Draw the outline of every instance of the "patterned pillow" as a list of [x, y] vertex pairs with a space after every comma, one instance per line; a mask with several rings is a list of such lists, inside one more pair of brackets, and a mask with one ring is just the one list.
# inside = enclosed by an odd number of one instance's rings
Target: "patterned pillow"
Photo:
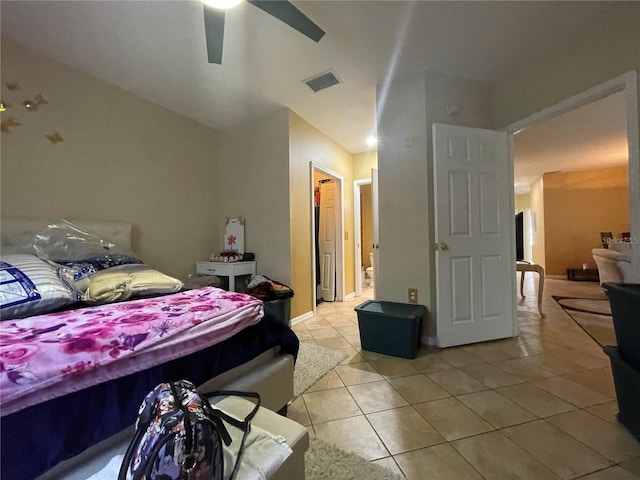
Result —
[[62, 279], [62, 267], [41, 259], [35, 255], [27, 254], [16, 254], [0, 257], [0, 315], [2, 320], [25, 317], [49, 312], [73, 303], [76, 299], [75, 293]]
[[57, 263], [67, 266], [71, 269], [73, 279], [69, 279], [74, 289], [82, 294], [87, 290], [91, 275], [103, 270], [122, 265], [139, 264], [144, 263], [139, 259], [128, 255], [120, 254], [106, 254], [99, 256], [76, 261], [57, 261]]

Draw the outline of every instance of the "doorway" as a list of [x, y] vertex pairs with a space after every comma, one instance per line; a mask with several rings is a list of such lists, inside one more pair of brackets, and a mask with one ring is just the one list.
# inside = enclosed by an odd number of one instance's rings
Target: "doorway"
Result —
[[355, 269], [355, 296], [362, 296], [364, 288], [372, 287], [371, 270], [367, 274], [367, 269], [373, 269], [373, 263], [371, 259], [373, 253], [373, 220], [372, 179], [361, 179], [354, 181], [354, 233], [355, 255], [354, 263]]
[[344, 300], [344, 240], [343, 199], [343, 178], [338, 174], [310, 162], [310, 185], [312, 212], [312, 263], [313, 299], [314, 311], [316, 306], [323, 301], [331, 302], [336, 301], [340, 302]]
[[[640, 232], [640, 167], [638, 129], [637, 80], [635, 72], [628, 72], [604, 83], [591, 88], [513, 124], [505, 128], [506, 131], [515, 135], [528, 128], [551, 123], [563, 115], [575, 112], [582, 107], [589, 107], [599, 101], [606, 98], [609, 105], [614, 97], [621, 97], [624, 108], [624, 117], [622, 129], [626, 126], [626, 134], [628, 158], [628, 209], [628, 224], [632, 235], [638, 236]], [[553, 258], [547, 259], [544, 253], [545, 242], [540, 233], [544, 226], [544, 208], [540, 206], [534, 207], [534, 200], [540, 196], [537, 190], [535, 195], [531, 194], [531, 215], [530, 226], [534, 244], [533, 251], [533, 260], [544, 265], [557, 269], [556, 275], [560, 270]], [[640, 251], [636, 248], [632, 248], [632, 261], [636, 266], [640, 264]], [[576, 264], [593, 262], [589, 257], [584, 259], [573, 259]], [[612, 145], [608, 142], [609, 148], [607, 152], [610, 157]], [[596, 212], [587, 212], [592, 216], [597, 217]], [[554, 274], [554, 269], [548, 268], [549, 273]], [[567, 235], [559, 231], [558, 236]], [[571, 168], [559, 168], [564, 171]], [[591, 251], [585, 247], [581, 250]], [[627, 229], [620, 226], [621, 231]], [[557, 172], [560, 176], [565, 174]], [[547, 265], [547, 260], [552, 263]]]

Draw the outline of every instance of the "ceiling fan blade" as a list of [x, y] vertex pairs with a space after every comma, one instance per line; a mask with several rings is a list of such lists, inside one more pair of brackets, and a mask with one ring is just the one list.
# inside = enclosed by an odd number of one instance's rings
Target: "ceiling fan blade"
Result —
[[325, 31], [318, 26], [292, 4], [288, 1], [280, 0], [247, 0], [247, 2], [259, 8], [269, 14], [277, 18], [306, 36], [317, 42], [325, 35]]
[[205, 34], [208, 59], [209, 63], [222, 64], [222, 59], [223, 44], [224, 32], [225, 14], [224, 10], [215, 9], [204, 5]]

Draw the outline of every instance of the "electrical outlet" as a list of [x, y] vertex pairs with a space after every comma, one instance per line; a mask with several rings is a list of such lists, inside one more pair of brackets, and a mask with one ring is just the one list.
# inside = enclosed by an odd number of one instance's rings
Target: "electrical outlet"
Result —
[[409, 288], [408, 291], [408, 303], [418, 304], [418, 289], [416, 288]]

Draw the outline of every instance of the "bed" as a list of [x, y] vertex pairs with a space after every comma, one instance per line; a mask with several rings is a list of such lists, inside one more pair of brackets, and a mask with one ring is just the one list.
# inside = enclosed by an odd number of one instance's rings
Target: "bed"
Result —
[[[259, 391], [265, 407], [275, 411], [282, 411], [293, 397], [293, 368], [298, 348], [298, 339], [289, 328], [258, 301], [250, 297], [222, 291], [211, 286], [172, 294], [105, 305], [74, 308], [17, 320], [3, 320], [0, 347], [5, 359], [2, 370], [0, 415], [2, 478], [56, 478], [56, 471], [68, 464], [81, 462], [85, 451], [106, 445], [134, 423], [141, 398], [161, 381], [189, 378], [205, 393], [221, 388]], [[37, 336], [38, 353], [53, 346], [58, 357], [62, 343], [75, 354], [77, 349], [69, 339], [77, 338], [90, 327], [92, 341], [99, 339], [97, 347], [80, 362], [71, 362], [64, 368], [49, 368], [49, 357], [27, 359], [23, 362], [13, 353], [22, 338], [31, 350]], [[2, 254], [12, 252], [47, 223], [35, 220], [2, 219]], [[130, 246], [131, 226], [126, 224], [73, 222], [81, 228], [109, 238], [126, 248]]]

